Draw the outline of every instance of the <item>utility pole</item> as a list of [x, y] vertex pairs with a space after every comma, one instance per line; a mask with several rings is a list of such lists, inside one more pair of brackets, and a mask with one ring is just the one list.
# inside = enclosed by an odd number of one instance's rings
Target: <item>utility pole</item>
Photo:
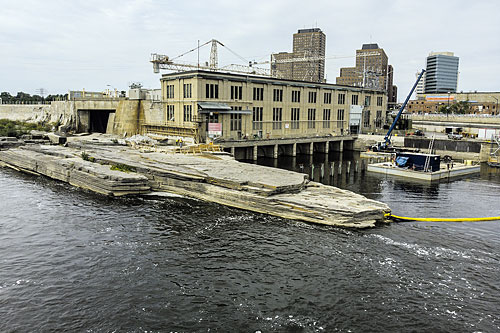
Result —
[[45, 97], [46, 92], [47, 92], [45, 88], [40, 88], [35, 91], [43, 98]]
[[450, 93], [452, 92], [448, 91], [448, 99], [447, 114], [447, 120], [448, 118], [449, 111], [450, 105]]

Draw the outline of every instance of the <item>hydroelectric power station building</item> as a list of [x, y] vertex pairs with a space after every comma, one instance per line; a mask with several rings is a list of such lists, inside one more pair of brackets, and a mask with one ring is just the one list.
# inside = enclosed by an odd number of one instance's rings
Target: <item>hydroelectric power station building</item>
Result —
[[387, 106], [387, 96], [383, 91], [323, 83], [289, 80], [241, 74], [196, 70], [165, 74], [161, 78], [162, 97], [165, 115], [163, 123], [144, 124], [146, 132], [166, 135], [189, 136], [200, 142], [206, 142], [217, 138], [224, 141], [232, 141], [303, 138], [323, 136], [342, 136], [353, 133], [364, 132], [374, 132], [383, 128]]

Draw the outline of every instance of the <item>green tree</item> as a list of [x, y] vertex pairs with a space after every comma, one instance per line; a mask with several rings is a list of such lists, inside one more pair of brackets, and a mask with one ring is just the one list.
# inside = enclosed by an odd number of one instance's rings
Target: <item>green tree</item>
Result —
[[466, 114], [470, 113], [471, 109], [471, 107], [468, 100], [466, 101], [462, 101], [455, 103], [454, 103], [450, 106], [450, 110], [452, 113], [459, 114]]
[[471, 112], [471, 107], [469, 102], [468, 100], [466, 101], [461, 101], [453, 103], [448, 106], [449, 105], [441, 105], [438, 110], [439, 113], [442, 113], [447, 114], [445, 113], [454, 114], [467, 114]]

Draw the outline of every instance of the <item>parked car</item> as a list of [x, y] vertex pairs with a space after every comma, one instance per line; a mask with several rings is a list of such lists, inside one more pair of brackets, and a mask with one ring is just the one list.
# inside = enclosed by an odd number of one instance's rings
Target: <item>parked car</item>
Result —
[[456, 140], [460, 140], [464, 137], [460, 134], [453, 133], [449, 133], [448, 136], [449, 139]]

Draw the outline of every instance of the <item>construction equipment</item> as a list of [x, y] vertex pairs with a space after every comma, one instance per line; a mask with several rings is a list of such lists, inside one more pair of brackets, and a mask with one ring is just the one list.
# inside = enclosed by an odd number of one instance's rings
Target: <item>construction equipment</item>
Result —
[[[218, 66], [218, 54], [217, 45], [223, 46], [227, 50], [241, 59], [246, 63], [248, 61], [230, 49], [218, 40], [212, 39], [176, 57], [171, 59], [166, 55], [159, 54], [155, 53], [151, 54], [151, 59], [150, 61], [153, 65], [153, 69], [154, 73], [159, 73], [161, 69], [177, 71], [183, 71], [195, 69], [200, 69], [212, 71], [231, 72], [260, 75], [266, 76], [270, 76], [270, 71], [266, 69], [262, 68], [240, 65], [231, 65], [220, 68]], [[198, 64], [192, 64], [177, 62], [175, 60], [185, 55], [198, 50], [207, 44], [211, 44], [210, 63], [200, 64], [198, 59]]]
[[428, 172], [429, 170], [431, 155], [433, 151], [435, 139], [435, 134], [434, 134], [431, 141], [429, 145], [429, 151], [427, 156], [426, 159], [424, 166], [424, 172]]
[[387, 151], [394, 150], [391, 143], [392, 132], [405, 108], [418, 83], [422, 77], [425, 72], [425, 69], [422, 70], [406, 99], [400, 108], [397, 115], [384, 138], [384, 141], [380, 142], [371, 147], [373, 151]]
[[490, 155], [488, 162], [488, 165], [492, 167], [500, 167], [500, 136], [497, 135], [497, 136], [492, 137], [492, 145], [494, 140], [495, 141], [498, 147], [492, 147], [492, 149], [495, 149]]

